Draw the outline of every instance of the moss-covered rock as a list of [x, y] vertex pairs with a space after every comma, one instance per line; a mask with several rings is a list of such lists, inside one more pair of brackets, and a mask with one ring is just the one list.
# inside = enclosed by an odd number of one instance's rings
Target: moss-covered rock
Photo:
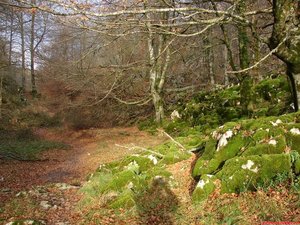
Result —
[[299, 151], [300, 142], [299, 112], [278, 117], [266, 117], [255, 119], [241, 120], [237, 122], [229, 122], [218, 128], [210, 134], [209, 139], [206, 143], [205, 149], [202, 155], [196, 162], [192, 171], [192, 176], [197, 180], [204, 182], [208, 174], [214, 175], [221, 182], [221, 190], [223, 193], [230, 192], [239, 192], [247, 190], [252, 190], [261, 185], [267, 185], [276, 183], [277, 177], [282, 177], [287, 175], [291, 178], [293, 174], [299, 177], [300, 169], [300, 160]]
[[193, 201], [201, 201], [207, 198], [217, 187], [217, 179], [215, 176], [211, 175], [204, 175], [198, 182], [193, 192], [192, 197]]
[[262, 184], [266, 184], [270, 183], [273, 178], [278, 174], [285, 174], [290, 172], [291, 168], [291, 162], [289, 154], [273, 154], [271, 155], [254, 156], [240, 157], [236, 157], [231, 159], [226, 162], [221, 171], [216, 174], [216, 177], [221, 180], [221, 190], [223, 193], [234, 192], [238, 193], [245, 190], [250, 189], [256, 188], [258, 183]]

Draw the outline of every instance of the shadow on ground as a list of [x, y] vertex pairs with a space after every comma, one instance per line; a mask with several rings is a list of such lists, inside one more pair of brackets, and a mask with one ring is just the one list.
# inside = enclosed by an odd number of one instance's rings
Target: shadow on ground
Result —
[[174, 224], [174, 214], [175, 214], [179, 204], [178, 200], [174, 193], [170, 189], [168, 183], [163, 178], [159, 177], [154, 180], [150, 188], [145, 192], [143, 194], [137, 195], [135, 200], [140, 222], [140, 224], [162, 225], [170, 225]]

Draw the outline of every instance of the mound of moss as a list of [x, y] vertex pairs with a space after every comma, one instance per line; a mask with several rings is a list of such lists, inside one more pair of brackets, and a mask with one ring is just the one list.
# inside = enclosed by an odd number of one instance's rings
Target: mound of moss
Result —
[[[291, 103], [290, 90], [286, 76], [279, 76], [275, 78], [266, 79], [255, 85], [254, 86], [252, 92], [253, 93], [252, 100], [252, 104], [247, 115], [243, 115], [240, 99], [240, 86], [238, 85], [221, 90], [217, 90], [205, 92], [201, 92], [195, 96], [191, 101], [179, 108], [179, 113], [181, 116], [180, 122], [185, 122], [192, 126], [201, 126], [201, 130], [203, 131], [212, 127], [216, 127], [230, 121], [235, 121], [243, 117], [248, 117], [249, 115], [252, 117], [273, 116], [277, 116], [292, 110]], [[178, 128], [177, 124], [173, 124], [174, 129]]]
[[236, 122], [229, 122], [218, 128], [211, 133], [200, 158], [197, 161], [192, 171], [192, 175], [195, 179], [199, 180], [192, 197], [196, 200], [204, 199], [218, 187], [220, 188], [222, 193], [237, 193], [247, 190], [254, 190], [260, 186], [267, 186], [275, 182], [278, 176], [285, 177], [288, 179], [299, 175], [300, 145], [298, 144], [300, 140], [300, 122], [299, 124], [300, 113], [294, 113], [276, 117], [267, 117], [256, 119], [241, 120]]
[[[100, 166], [96, 172], [89, 178], [89, 180], [81, 190], [84, 194], [86, 198], [80, 203], [84, 205], [92, 203], [96, 199], [100, 199], [101, 204], [109, 208], [131, 208], [136, 205], [137, 198], [138, 198], [151, 189], [154, 183], [158, 180], [162, 180], [168, 184], [172, 183], [172, 178], [170, 173], [166, 170], [166, 166], [189, 158], [191, 154], [181, 149], [173, 142], [167, 142], [158, 146], [157, 146], [152, 149], [146, 149], [138, 154], [128, 156], [121, 160], [106, 164]], [[184, 142], [185, 147], [189, 145]]]

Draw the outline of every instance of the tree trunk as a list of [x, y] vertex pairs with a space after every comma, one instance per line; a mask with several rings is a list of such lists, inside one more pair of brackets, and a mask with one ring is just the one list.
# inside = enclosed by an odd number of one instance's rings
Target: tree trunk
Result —
[[[32, 12], [31, 21], [31, 29], [30, 46], [30, 58], [31, 64], [30, 62], [31, 76], [32, 95], [35, 98], [37, 94], [36, 82], [35, 67], [35, 15], [35, 11]], [[32, 0], [31, 3], [34, 4], [37, 2], [34, 0]]]
[[272, 49], [276, 48], [280, 43], [281, 45], [276, 52], [275, 55], [287, 64], [287, 74], [290, 79], [293, 93], [293, 98], [295, 111], [299, 111], [300, 101], [300, 37], [300, 28], [299, 14], [300, 6], [299, 1], [291, 0], [273, 0], [273, 8], [274, 24], [273, 29], [272, 36], [270, 40], [270, 48]]
[[[149, 62], [150, 68], [149, 72], [150, 80], [150, 87], [152, 99], [155, 111], [155, 119], [156, 123], [161, 124], [164, 118], [164, 108], [163, 97], [162, 95], [166, 77], [171, 54], [170, 50], [170, 46], [171, 42], [168, 42], [167, 39], [166, 34], [157, 34], [152, 30], [151, 23], [151, 17], [149, 13], [146, 13], [147, 20], [146, 27], [148, 35], [147, 39], [149, 58]], [[166, 22], [168, 19], [168, 15], [162, 15], [163, 19], [158, 22], [162, 23], [162, 21]], [[145, 2], [144, 6], [147, 7], [147, 2]]]
[[14, 19], [13, 11], [11, 9], [10, 20], [10, 27], [9, 42], [9, 54], [8, 59], [10, 68], [11, 70], [12, 62], [12, 57], [13, 41], [13, 35]]
[[211, 34], [212, 36], [211, 29], [208, 34], [209, 35], [205, 37], [203, 41], [205, 49], [206, 59], [206, 63], [211, 86], [214, 88], [215, 84], [216, 84], [215, 80], [213, 64], [214, 59], [212, 49], [212, 41], [210, 40]]
[[224, 55], [224, 85], [227, 86], [229, 85], [229, 77], [227, 72], [227, 68], [228, 54], [228, 50], [226, 45], [224, 45], [224, 53], [223, 51]]
[[25, 42], [24, 25], [24, 21], [23, 14], [21, 11], [20, 18], [20, 26], [21, 44], [21, 68], [21, 81], [22, 79], [21, 87], [21, 91], [20, 96], [22, 101], [25, 100], [25, 96], [24, 95], [26, 86], [25, 88], [25, 84], [26, 81], [25, 76], [25, 68], [26, 70], [25, 61]]
[[295, 67], [292, 65], [287, 64], [287, 74], [289, 78], [291, 86], [293, 100], [295, 112], [299, 110], [300, 102], [300, 65], [299, 65], [296, 67]]
[[[249, 67], [250, 66], [248, 48], [249, 44], [249, 40], [246, 27], [242, 24], [241, 24], [237, 26], [238, 31], [239, 51], [240, 69], [245, 69]], [[241, 103], [242, 109], [244, 114], [248, 114], [250, 105], [251, 105], [253, 81], [248, 72], [244, 72], [240, 74], [241, 88], [240, 95], [241, 93]], [[238, 0], [237, 3], [237, 13], [239, 14], [243, 14], [246, 10], [246, 5], [244, 0]]]
[[0, 119], [2, 119], [2, 109], [3, 95], [3, 71], [4, 70], [0, 69]]

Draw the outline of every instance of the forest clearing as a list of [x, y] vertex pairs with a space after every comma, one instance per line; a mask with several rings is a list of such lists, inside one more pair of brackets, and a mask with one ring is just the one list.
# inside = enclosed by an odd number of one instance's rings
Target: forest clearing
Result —
[[89, 1], [77, 0], [0, 0], [0, 223], [6, 225], [39, 225], [121, 224], [152, 225], [279, 224], [300, 225], [300, 3], [296, 0], [222, 0], [218, 1], [194, 0]]

